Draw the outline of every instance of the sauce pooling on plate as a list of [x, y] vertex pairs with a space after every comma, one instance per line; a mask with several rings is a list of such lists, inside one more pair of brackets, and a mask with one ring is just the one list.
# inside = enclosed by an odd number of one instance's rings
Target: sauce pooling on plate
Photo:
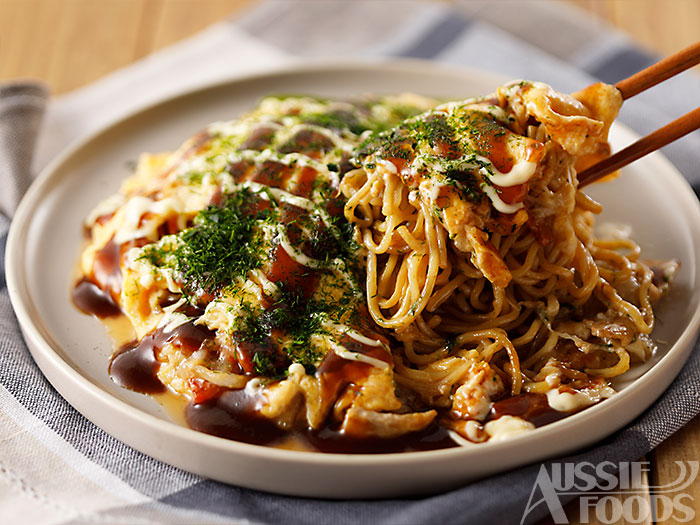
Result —
[[117, 303], [112, 299], [111, 294], [105, 292], [95, 284], [87, 279], [82, 278], [75, 286], [72, 292], [72, 299], [74, 304], [82, 311], [100, 318], [112, 317], [117, 316], [122, 314], [121, 310]]

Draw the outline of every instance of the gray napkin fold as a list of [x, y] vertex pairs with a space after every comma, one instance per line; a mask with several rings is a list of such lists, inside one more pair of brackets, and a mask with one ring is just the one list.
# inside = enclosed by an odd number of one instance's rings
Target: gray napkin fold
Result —
[[22, 196], [29, 186], [32, 180], [30, 172], [35, 143], [48, 97], [48, 90], [42, 83], [26, 81], [0, 85], [0, 211], [8, 217], [12, 216]]
[[[325, 501], [272, 495], [203, 479], [151, 459], [122, 444], [86, 420], [55, 392], [33, 364], [11, 311], [4, 278], [4, 249], [9, 221], [30, 181], [31, 160], [48, 93], [41, 84], [26, 82], [0, 86], [0, 288], [0, 403], [5, 393], [27, 413], [13, 416], [50, 433], [54, 442], [68, 445], [74, 460], [82, 459], [90, 483], [99, 478], [103, 486], [112, 486], [109, 503], [93, 513], [74, 512], [67, 507], [74, 502], [67, 497], [58, 503], [54, 523], [231, 523], [386, 524], [533, 523], [553, 512], [543, 501], [527, 511], [541, 465], [534, 464], [485, 479], [445, 493], [424, 498], [371, 501]], [[458, 14], [425, 8], [419, 16], [408, 17], [395, 3], [384, 2], [385, 14], [373, 11], [376, 25], [397, 13], [412, 29], [366, 45], [368, 49], [395, 56], [432, 57], [444, 62], [479, 67], [506, 62], [510, 72], [555, 83], [559, 89], [574, 89], [590, 80], [580, 69], [610, 82], [617, 73], [604, 69], [624, 63], [612, 51], [631, 51], [617, 40], [604, 40], [609, 31], [592, 38], [579, 37], [576, 44], [557, 49], [557, 67], [552, 67], [552, 57], [536, 47], [528, 47], [490, 25]], [[557, 458], [542, 464], [551, 473], [552, 465], [636, 461], [700, 413], [700, 353], [696, 348], [679, 377], [654, 405], [626, 428], [589, 448], [565, 458]], [[303, 14], [292, 3], [270, 2], [239, 24], [262, 43], [303, 56], [311, 55], [318, 46], [312, 44], [331, 40], [298, 39], [299, 28], [306, 24]], [[638, 131], [645, 132], [644, 126], [657, 127], [676, 113], [676, 100], [662, 91], [673, 90], [688, 94], [695, 93], [682, 78], [627, 104], [630, 122]], [[668, 153], [697, 191], [700, 186], [700, 134], [696, 133]], [[317, 1], [313, 5], [325, 15], [343, 7], [340, 23], [355, 16], [363, 19], [370, 2], [344, 2], [333, 9]], [[556, 29], [574, 35], [574, 30], [553, 18], [545, 44]], [[0, 438], [0, 493], [2, 480], [5, 443]], [[505, 18], [495, 3], [489, 10], [497, 21]], [[522, 21], [510, 16], [514, 25], [508, 31], [523, 27]], [[573, 491], [557, 500], [562, 504], [576, 496]], [[597, 42], [597, 48], [580, 50], [585, 42]], [[39, 475], [56, 477], [44, 465]], [[551, 11], [537, 11], [540, 22]], [[380, 31], [366, 31], [377, 39]], [[473, 4], [457, 3], [462, 10]], [[530, 61], [519, 60], [524, 53]], [[483, 41], [494, 43], [487, 49]], [[557, 78], [546, 78], [555, 71]], [[36, 465], [26, 464], [27, 471]]]

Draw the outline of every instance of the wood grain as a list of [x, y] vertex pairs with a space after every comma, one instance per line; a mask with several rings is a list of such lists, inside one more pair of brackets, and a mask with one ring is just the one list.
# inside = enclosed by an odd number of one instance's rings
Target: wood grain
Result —
[[2, 52], [0, 59], [0, 77], [7, 78], [18, 76], [40, 78], [49, 84], [55, 92], [62, 92], [87, 83], [115, 69], [129, 64], [136, 58], [135, 45], [141, 30], [143, 7], [141, 2], [127, 2], [115, 0], [103, 0], [99, 2], [86, 2], [82, 0], [4, 0], [0, 5], [0, 48]]
[[[110, 71], [126, 65], [160, 48], [193, 34], [211, 24], [240, 12], [255, 4], [258, 0], [0, 0], [0, 81], [21, 77], [39, 78], [46, 82], [56, 95], [94, 81]], [[646, 48], [661, 54], [669, 54], [696, 41], [700, 35], [700, 0], [565, 0], [588, 11], [628, 33]]]
[[256, 0], [207, 0], [203, 1], [183, 0], [173, 0], [165, 1], [161, 0], [162, 8], [156, 29], [152, 49], [158, 49], [182, 39], [199, 31], [214, 22], [228, 18], [245, 11], [255, 5]]
[[570, 0], [568, 1], [596, 15], [626, 33], [648, 50], [664, 55], [670, 54], [697, 41], [700, 37], [700, 1], [696, 0]]
[[[669, 484], [677, 478], [679, 473], [679, 466], [676, 462], [700, 461], [700, 416], [697, 416], [688, 424], [674, 435], [659, 445], [651, 454], [653, 469], [651, 479], [652, 486], [660, 486]], [[700, 479], [695, 479], [693, 483], [681, 492], [688, 495], [690, 501], [686, 497], [683, 501], [694, 510], [695, 519], [689, 519], [688, 523], [697, 523], [700, 519]], [[670, 520], [665, 523], [671, 523], [674, 521]]]
[[54, 94], [59, 94], [89, 83], [158, 49], [195, 33], [211, 24], [234, 14], [254, 3], [254, 0], [0, 0], [0, 81], [16, 78], [37, 78], [47, 83]]

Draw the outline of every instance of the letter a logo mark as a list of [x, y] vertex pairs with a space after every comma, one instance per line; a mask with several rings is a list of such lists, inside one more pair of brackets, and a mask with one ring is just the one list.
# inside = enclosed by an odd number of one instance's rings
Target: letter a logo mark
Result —
[[[522, 517], [521, 525], [524, 523], [526, 518], [533, 509], [543, 502], [546, 504], [553, 519], [555, 524], [560, 525], [569, 523], [565, 513], [562, 507], [552, 480], [545, 466], [541, 466]], [[533, 502], [538, 487], [543, 497]]]

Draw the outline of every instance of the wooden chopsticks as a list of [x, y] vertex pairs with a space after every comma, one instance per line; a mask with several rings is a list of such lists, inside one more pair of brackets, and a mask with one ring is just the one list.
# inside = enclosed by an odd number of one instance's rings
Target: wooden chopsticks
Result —
[[700, 40], [698, 42], [664, 59], [629, 77], [618, 82], [615, 86], [621, 93], [624, 101], [639, 93], [664, 81], [673, 76], [682, 72], [691, 67], [700, 63]]
[[[636, 142], [606, 159], [592, 166], [578, 174], [579, 188], [590, 184], [632, 162], [670, 143], [691, 132], [700, 128], [700, 108], [697, 108]], [[615, 86], [621, 93], [624, 101], [641, 92], [695, 65], [700, 63], [700, 41], [619, 82]]]
[[700, 128], [700, 107], [678, 119], [668, 124], [600, 162], [583, 171], [578, 174], [579, 188], [590, 184], [630, 163], [666, 145], [691, 132]]

